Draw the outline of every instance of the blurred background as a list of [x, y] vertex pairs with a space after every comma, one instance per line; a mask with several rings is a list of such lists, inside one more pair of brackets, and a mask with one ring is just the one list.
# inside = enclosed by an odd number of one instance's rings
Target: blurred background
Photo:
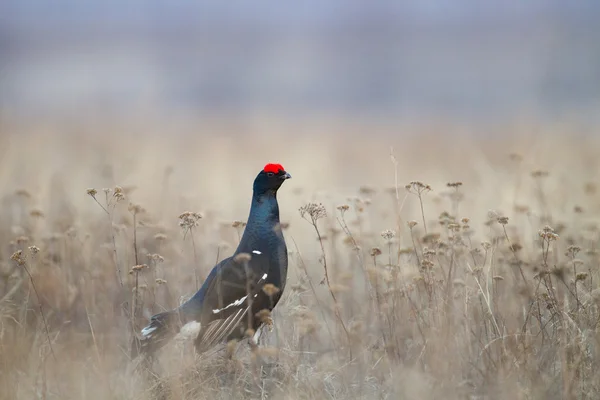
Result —
[[488, 2], [471, 0], [382, 1], [222, 2], [135, 0], [126, 1], [6, 0], [0, 2], [0, 104], [3, 116], [48, 116], [75, 117], [83, 112], [116, 115], [149, 115], [238, 116], [264, 114], [295, 118], [314, 116], [417, 120], [432, 117], [487, 121], [526, 116], [546, 119], [567, 116], [594, 120], [600, 103], [600, 3], [594, 0], [563, 1], [559, 0], [511, 0]]

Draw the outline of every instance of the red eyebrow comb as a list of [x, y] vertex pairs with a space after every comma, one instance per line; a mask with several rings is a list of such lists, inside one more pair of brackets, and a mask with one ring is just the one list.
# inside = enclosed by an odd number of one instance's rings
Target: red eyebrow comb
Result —
[[277, 164], [269, 163], [270, 164], [266, 164], [263, 170], [264, 172], [269, 173], [279, 173], [279, 171], [284, 171], [284, 169], [282, 165], [281, 164]]

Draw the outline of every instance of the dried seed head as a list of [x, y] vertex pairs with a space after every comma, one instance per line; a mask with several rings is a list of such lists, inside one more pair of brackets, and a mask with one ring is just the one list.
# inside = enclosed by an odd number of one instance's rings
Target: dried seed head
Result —
[[566, 255], [569, 256], [573, 257], [581, 251], [581, 248], [578, 246], [574, 245], [570, 245], [567, 249]]
[[584, 272], [579, 272], [581, 273], [577, 273], [576, 278], [576, 282], [579, 281], [583, 281], [587, 279], [588, 275], [588, 274]]
[[130, 271], [130, 275], [131, 274], [142, 271], [144, 268], [148, 268], [149, 267], [145, 264], [141, 264], [139, 265], [133, 266]]
[[155, 240], [160, 241], [164, 241], [168, 238], [167, 237], [166, 235], [162, 233], [159, 233], [154, 236], [154, 238]]
[[235, 339], [233, 339], [227, 342], [226, 350], [226, 353], [228, 358], [232, 358], [236, 350], [238, 341]]
[[310, 219], [313, 224], [318, 220], [326, 217], [326, 210], [324, 206], [320, 203], [308, 203], [300, 208], [299, 210], [301, 217], [306, 219], [305, 215], [309, 215]]
[[39, 253], [40, 249], [37, 246], [33, 245], [28, 247], [29, 251], [33, 254], [35, 254]]
[[389, 241], [390, 240], [396, 236], [396, 232], [392, 230], [388, 229], [381, 232], [381, 237]]
[[343, 205], [339, 205], [336, 207], [342, 214], [350, 209], [350, 206], [347, 204], [341, 204]]
[[88, 188], [86, 191], [87, 194], [92, 197], [95, 197], [97, 193], [97, 190], [93, 188]]
[[522, 245], [519, 243], [514, 243], [509, 246], [509, 249], [514, 252], [517, 252], [523, 249]]
[[202, 218], [202, 214], [195, 212], [188, 212], [190, 211], [182, 213], [179, 217], [180, 221], [179, 224], [181, 228], [185, 231], [192, 229], [197, 226], [198, 226], [198, 221]]
[[42, 218], [44, 217], [44, 213], [41, 210], [37, 209], [32, 209], [30, 212], [30, 216], [34, 217], [35, 218]]
[[267, 309], [263, 309], [261, 310], [254, 315], [263, 323], [267, 322], [271, 317], [271, 311]]
[[148, 254], [147, 256], [148, 258], [156, 263], [160, 263], [164, 262], [164, 257], [163, 257], [159, 254], [156, 253], [152, 254]]
[[167, 282], [167, 281], [163, 279], [159, 278], [158, 278], [155, 280], [156, 284], [160, 285], [168, 283]]
[[499, 224], [504, 225], [508, 224], [508, 222], [509, 218], [507, 217], [498, 217], [497, 220]]
[[426, 247], [424, 247], [423, 252], [423, 256], [428, 257], [435, 256], [437, 253], [438, 252], [434, 249], [430, 249]]
[[553, 230], [550, 226], [546, 225], [545, 227], [538, 232], [539, 236], [544, 240], [548, 241], [555, 241], [559, 238], [558, 234], [554, 233], [554, 228]]
[[455, 188], [457, 189], [464, 184], [461, 182], [449, 182], [451, 183], [447, 183], [447, 187]]
[[25, 259], [22, 253], [22, 250], [17, 250], [19, 251], [14, 252], [11, 257], [11, 260], [15, 261], [19, 266], [21, 266], [25, 264]]
[[30, 193], [30, 192], [25, 189], [19, 189], [15, 191], [15, 195], [20, 196], [18, 197], [30, 198], [32, 197]]
[[252, 257], [249, 253], [240, 253], [236, 255], [235, 254], [234, 261], [237, 263], [241, 264], [246, 263], [250, 261]]
[[372, 257], [376, 257], [382, 254], [382, 252], [379, 248], [375, 247], [371, 249], [370, 254]]
[[407, 223], [407, 224], [410, 229], [414, 228], [418, 223], [416, 221], [412, 220]]
[[132, 214], [140, 214], [145, 212], [145, 210], [141, 205], [130, 203], [128, 209]]
[[262, 289], [265, 294], [270, 297], [274, 296], [275, 295], [280, 292], [280, 289], [274, 285], [270, 283], [266, 284], [265, 284]]
[[233, 229], [234, 228], [242, 228], [246, 226], [246, 223], [242, 221], [238, 220], [234, 221], [232, 224]]

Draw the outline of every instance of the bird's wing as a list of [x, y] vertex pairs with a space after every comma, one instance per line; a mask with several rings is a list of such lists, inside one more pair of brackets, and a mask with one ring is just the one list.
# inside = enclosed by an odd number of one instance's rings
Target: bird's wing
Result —
[[202, 351], [211, 347], [221, 342], [240, 326], [243, 318], [247, 316], [253, 300], [257, 297], [267, 278], [267, 274], [256, 270], [256, 268], [248, 268], [248, 280], [244, 268], [233, 261], [224, 265], [219, 277], [215, 277], [207, 291], [203, 304], [202, 329], [196, 341], [196, 348]]

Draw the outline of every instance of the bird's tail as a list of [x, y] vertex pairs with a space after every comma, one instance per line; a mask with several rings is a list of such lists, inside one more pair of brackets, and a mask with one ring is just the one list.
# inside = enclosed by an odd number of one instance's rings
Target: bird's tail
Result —
[[157, 314], [151, 317], [149, 325], [145, 327], [141, 330], [141, 337], [135, 336], [132, 344], [131, 353], [131, 358], [135, 359], [139, 354], [150, 355], [165, 345], [174, 337], [178, 334], [182, 326], [178, 310], [176, 309]]

